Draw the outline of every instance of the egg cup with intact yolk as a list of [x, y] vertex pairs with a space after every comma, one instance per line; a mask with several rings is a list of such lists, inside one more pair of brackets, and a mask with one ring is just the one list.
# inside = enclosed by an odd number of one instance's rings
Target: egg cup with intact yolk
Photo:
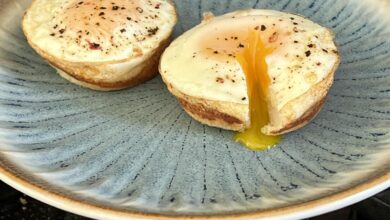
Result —
[[106, 0], [96, 1], [89, 0], [85, 1], [39, 0], [34, 0], [26, 12], [23, 19], [23, 30], [30, 45], [40, 55], [52, 66], [57, 69], [60, 75], [66, 79], [76, 84], [93, 89], [106, 91], [121, 89], [136, 85], [152, 78], [158, 73], [157, 69], [160, 56], [167, 45], [177, 18], [175, 8], [172, 2], [168, 0], [141, 0], [127, 1], [123, 0], [113, 1]]

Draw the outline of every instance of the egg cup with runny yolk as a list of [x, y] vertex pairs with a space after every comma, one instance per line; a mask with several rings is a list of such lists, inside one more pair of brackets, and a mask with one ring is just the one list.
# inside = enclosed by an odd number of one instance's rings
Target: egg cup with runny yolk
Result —
[[169, 42], [169, 38], [176, 22], [176, 10], [170, 0], [134, 0], [130, 1], [122, 0], [111, 1], [107, 0], [96, 1], [92, 0], [81, 1], [71, 0], [67, 1], [59, 0], [34, 0], [26, 12], [23, 19], [23, 30], [30, 45], [40, 55], [66, 79], [76, 84], [97, 90], [117, 90], [136, 85], [152, 78], [158, 73], [158, 63], [161, 54]]
[[198, 25], [177, 38], [163, 53], [160, 63], [160, 73], [170, 92], [177, 97], [186, 112], [195, 119], [205, 124], [226, 129], [244, 132], [236, 135], [236, 139], [254, 149], [263, 149], [278, 142], [279, 137], [272, 137], [295, 130], [305, 125], [316, 116], [323, 104], [329, 89], [333, 82], [333, 77], [339, 63], [339, 58], [332, 31], [298, 15], [269, 10], [248, 9], [234, 12], [215, 17], [209, 15]]

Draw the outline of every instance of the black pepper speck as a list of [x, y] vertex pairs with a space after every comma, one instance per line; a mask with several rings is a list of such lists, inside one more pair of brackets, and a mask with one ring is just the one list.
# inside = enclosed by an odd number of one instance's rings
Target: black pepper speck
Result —
[[143, 13], [143, 9], [139, 7], [136, 7], [136, 9], [139, 13]]

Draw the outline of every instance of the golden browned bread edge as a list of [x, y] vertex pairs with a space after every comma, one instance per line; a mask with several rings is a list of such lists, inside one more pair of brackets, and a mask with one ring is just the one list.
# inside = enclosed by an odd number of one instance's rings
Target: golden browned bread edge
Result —
[[[34, 0], [24, 14], [22, 21], [22, 29], [30, 46], [45, 60], [56, 69], [60, 76], [73, 83], [90, 89], [102, 91], [111, 91], [118, 90], [138, 85], [155, 77], [158, 73], [158, 64], [161, 55], [170, 42], [170, 37], [173, 30], [162, 40], [157, 48], [147, 54], [149, 57], [142, 61], [128, 72], [128, 73], [124, 79], [116, 80], [111, 79], [109, 80], [101, 80], [91, 76], [100, 74], [105, 71], [110, 64], [120, 64], [135, 58], [133, 57], [127, 59], [101, 62], [71, 62], [62, 60], [49, 54], [42, 50], [32, 42], [31, 42], [29, 34], [25, 29], [25, 16], [27, 12], [37, 0]], [[177, 21], [177, 15], [176, 8], [173, 2], [169, 0], [167, 2], [173, 6], [174, 12], [175, 24]], [[87, 70], [90, 74], [84, 74]], [[139, 55], [143, 57], [143, 54]]]
[[161, 77], [167, 86], [169, 91], [176, 97], [183, 108], [189, 115], [198, 121], [202, 123], [210, 126], [217, 127], [229, 130], [240, 131], [244, 130], [245, 128], [249, 127], [249, 110], [248, 105], [236, 103], [219, 101], [210, 100], [202, 98], [190, 96], [183, 93], [173, 87], [172, 84], [165, 80], [163, 76]]

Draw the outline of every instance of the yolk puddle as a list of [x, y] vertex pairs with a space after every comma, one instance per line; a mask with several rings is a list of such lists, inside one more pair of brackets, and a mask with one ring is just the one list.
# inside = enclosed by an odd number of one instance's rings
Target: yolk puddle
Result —
[[270, 79], [267, 71], [268, 69], [265, 59], [267, 55], [272, 54], [272, 49], [266, 48], [260, 37], [259, 31], [249, 30], [248, 37], [244, 49], [236, 54], [236, 58], [240, 64], [246, 76], [247, 90], [249, 100], [250, 116], [250, 128], [235, 135], [234, 139], [252, 150], [264, 150], [276, 144], [280, 141], [281, 136], [272, 136], [266, 135], [261, 132], [261, 128], [269, 123], [269, 118], [267, 104], [268, 87], [270, 83]]

